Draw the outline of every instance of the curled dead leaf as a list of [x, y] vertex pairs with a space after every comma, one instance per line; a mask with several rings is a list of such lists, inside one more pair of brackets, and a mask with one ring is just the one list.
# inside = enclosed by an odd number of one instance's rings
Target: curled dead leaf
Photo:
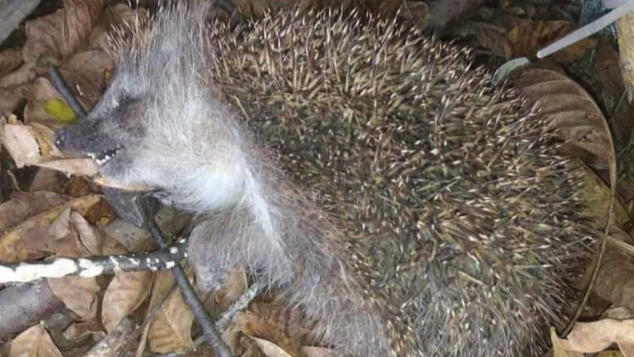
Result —
[[148, 342], [151, 350], [158, 353], [164, 353], [178, 351], [186, 351], [193, 349], [193, 343], [191, 335], [191, 328], [193, 321], [193, 314], [190, 308], [183, 300], [179, 289], [172, 289], [175, 283], [172, 273], [168, 271], [164, 271], [157, 274], [152, 294], [152, 298], [150, 304], [150, 310], [168, 293], [169, 295], [150, 324], [147, 336]]
[[92, 320], [96, 317], [98, 306], [98, 294], [101, 289], [97, 283], [96, 278], [86, 278], [74, 276], [67, 276], [60, 278], [51, 278], [47, 279], [50, 287], [55, 295], [63, 301], [66, 307], [80, 316], [83, 321], [88, 321]]
[[529, 68], [514, 72], [511, 80], [514, 86], [530, 98], [537, 102], [540, 108], [540, 113], [550, 119], [549, 125], [565, 143], [563, 150], [572, 155], [595, 167], [605, 168], [614, 158], [611, 153], [611, 139], [605, 128], [605, 119], [601, 110], [587, 92], [578, 84], [564, 74], [554, 70], [537, 68]]
[[[507, 36], [511, 52], [511, 58], [518, 57], [525, 57], [534, 58], [541, 48], [555, 40], [563, 37], [577, 28], [577, 25], [568, 21], [529, 21], [521, 24], [512, 29]], [[557, 59], [568, 64], [584, 56], [588, 50], [594, 48], [596, 41], [593, 39], [587, 38], [572, 45], [558, 52], [554, 55]]]
[[77, 1], [65, 1], [65, 8], [59, 10], [52, 14], [37, 18], [26, 23], [26, 30], [27, 40], [23, 50], [23, 57], [25, 62], [36, 62], [42, 57], [54, 58], [60, 60], [69, 56], [76, 50], [89, 35], [96, 23], [103, 7], [102, 0], [81, 0]]
[[42, 191], [29, 193], [21, 192], [17, 192], [12, 195], [11, 199], [0, 204], [0, 233], [28, 218], [43, 212], [53, 207], [58, 206], [68, 201], [69, 198], [54, 192]]
[[153, 272], [149, 271], [142, 271], [138, 272], [117, 272], [105, 292], [102, 307], [102, 323], [109, 333], [119, 322], [123, 318], [127, 316], [134, 311], [149, 297], [153, 281]]
[[0, 52], [0, 77], [6, 74], [15, 69], [23, 63], [22, 57], [21, 48], [10, 48]]
[[23, 332], [14, 339], [11, 345], [9, 357], [63, 357], [63, 356], [44, 327], [40, 323]]
[[70, 209], [84, 216], [88, 210], [103, 198], [99, 195], [88, 195], [67, 202], [62, 205], [55, 207], [28, 219], [8, 230], [0, 237], [0, 261], [9, 262], [17, 262], [42, 258], [63, 247], [71, 247], [63, 251], [67, 253], [72, 253], [77, 245], [64, 246], [58, 241], [53, 243], [54, 236], [50, 234], [51, 224], [59, 219], [61, 214]]
[[587, 323], [576, 323], [572, 330], [566, 339], [561, 340], [562, 347], [569, 351], [575, 351], [583, 353], [595, 353], [603, 351], [615, 343], [621, 345], [634, 345], [634, 320], [626, 320], [604, 319], [598, 321]]
[[254, 337], [250, 337], [257, 345], [262, 352], [268, 357], [297, 357], [291, 354], [290, 354], [280, 347], [273, 343], [269, 341], [262, 339]]

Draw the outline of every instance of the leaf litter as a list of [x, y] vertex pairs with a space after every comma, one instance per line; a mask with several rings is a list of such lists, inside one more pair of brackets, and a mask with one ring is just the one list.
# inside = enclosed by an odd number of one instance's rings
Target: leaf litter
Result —
[[[48, 259], [58, 256], [84, 257], [152, 248], [151, 242], [111, 216], [97, 186], [85, 186], [81, 181], [51, 174], [52, 170], [93, 178], [99, 170], [90, 159], [62, 157], [51, 142], [56, 129], [76, 119], [45, 77], [46, 66], [59, 63], [60, 70], [85, 108], [93, 107], [105, 87], [113, 65], [104, 51], [105, 39], [112, 26], [126, 22], [136, 11], [123, 4], [106, 5], [100, 0], [64, 1], [62, 8], [30, 20], [22, 27], [27, 40], [21, 46], [0, 49], [0, 140], [14, 164], [0, 167], [11, 178], [26, 167], [34, 165], [45, 168], [36, 192], [22, 192], [13, 179], [15, 191], [0, 204], [0, 262], [14, 262]], [[539, 49], [576, 28], [574, 7], [550, 0], [536, 7], [527, 1], [506, 1], [495, 5], [474, 1], [469, 11], [430, 21], [428, 15], [442, 12], [421, 1], [367, 1], [364, 6], [374, 11], [393, 12], [400, 3], [410, 4], [405, 20], [421, 28], [446, 22], [443, 33], [473, 47], [475, 61], [493, 69], [518, 57], [528, 56], [533, 65], [515, 70], [508, 82], [538, 103], [566, 143], [568, 152], [586, 165], [586, 184], [581, 194], [594, 203], [586, 214], [600, 226], [605, 225], [607, 204], [611, 197], [609, 168], [615, 161], [609, 149], [612, 139], [604, 129], [607, 122], [614, 131], [621, 167], [611, 223], [621, 229], [614, 239], [628, 246], [632, 243], [631, 208], [634, 200], [633, 165], [628, 163], [633, 126], [630, 103], [617, 99], [627, 86], [618, 73], [606, 75], [603, 70], [620, 61], [612, 39], [603, 34], [585, 40], [548, 59], [536, 61], [534, 54]], [[187, 351], [193, 349], [192, 318], [167, 272], [122, 273], [107, 277], [88, 278], [68, 277], [48, 280], [53, 292], [61, 299], [74, 320], [65, 332], [71, 341], [87, 335], [96, 342], [114, 328], [121, 319], [131, 315], [142, 321], [157, 302], [167, 298], [138, 341], [137, 353]], [[277, 356], [330, 356], [335, 354], [326, 347], [314, 347], [318, 340], [311, 334], [312, 324], [302, 322], [301, 311], [273, 303], [275, 296], [265, 294], [237, 317], [223, 335], [235, 354]], [[617, 345], [626, 356], [631, 354], [632, 319], [607, 317], [575, 325], [567, 339], [561, 340], [554, 334], [555, 355], [598, 352]], [[61, 352], [40, 323], [14, 336], [0, 336], [0, 341], [11, 341], [0, 349], [10, 355], [70, 356]], [[245, 272], [235, 272], [221, 291], [206, 299], [208, 309], [216, 315], [247, 289]], [[631, 300], [633, 290], [614, 291], [605, 286], [629, 286], [630, 279], [602, 271], [599, 296], [621, 302]], [[266, 5], [289, 6], [292, 2], [280, 0], [265, 1], [235, 1], [242, 14], [261, 16]], [[607, 262], [628, 259], [633, 253], [606, 255]], [[129, 234], [142, 238], [134, 243], [121, 238]], [[450, 0], [445, 6], [467, 3], [459, 0]], [[585, 65], [598, 53], [591, 67]]]

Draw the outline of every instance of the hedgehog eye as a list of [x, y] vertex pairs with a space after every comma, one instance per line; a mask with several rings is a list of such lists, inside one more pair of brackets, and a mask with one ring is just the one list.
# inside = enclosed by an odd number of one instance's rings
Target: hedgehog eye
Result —
[[112, 101], [113, 106], [113, 110], [117, 111], [118, 110], [124, 109], [136, 100], [132, 97], [132, 96], [126, 93], [125, 93], [115, 98], [113, 98], [113, 103]]

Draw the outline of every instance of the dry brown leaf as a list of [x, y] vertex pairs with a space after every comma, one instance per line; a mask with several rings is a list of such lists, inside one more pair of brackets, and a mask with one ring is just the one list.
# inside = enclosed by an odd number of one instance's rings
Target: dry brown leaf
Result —
[[564, 151], [596, 167], [605, 168], [610, 161], [610, 139], [605, 130], [603, 113], [588, 93], [578, 84], [560, 72], [548, 69], [534, 68], [529, 68], [514, 72], [512, 83], [522, 92], [537, 102], [541, 110], [541, 113], [549, 118], [549, 126], [556, 130], [557, 135], [565, 141]]
[[85, 322], [74, 322], [64, 330], [63, 334], [66, 339], [71, 340], [79, 340], [83, 338], [87, 335], [90, 335], [94, 341], [99, 341], [106, 336], [106, 334], [100, 322], [96, 320]]
[[0, 357], [7, 357], [9, 356], [11, 343], [10, 342], [6, 342], [8, 343], [0, 344]]
[[[173, 289], [164, 303], [152, 321], [148, 333], [148, 341], [150, 348], [153, 352], [162, 353], [191, 350], [193, 347], [193, 342], [191, 336], [191, 329], [193, 321], [193, 315], [190, 308], [183, 300], [179, 289]], [[171, 272], [167, 271], [158, 273], [152, 293], [151, 309], [165, 294], [171, 290], [174, 285], [174, 279]]]
[[111, 332], [113, 328], [117, 325], [122, 318], [127, 316], [137, 309], [148, 297], [150, 294], [153, 281], [153, 272], [149, 271], [140, 271], [138, 272], [117, 272], [105, 292], [102, 307], [102, 322], [107, 331]]
[[82, 103], [84, 108], [92, 108], [96, 103], [105, 89], [108, 78], [107, 73], [111, 73], [113, 69], [113, 60], [106, 52], [99, 50], [91, 50], [78, 53], [73, 56], [62, 64], [59, 69], [69, 87], [75, 89], [78, 94], [76, 97]]
[[627, 320], [603, 319], [598, 321], [589, 323], [581, 323], [577, 322], [566, 339], [561, 340], [562, 347], [570, 351], [576, 351], [584, 353], [595, 353], [603, 351], [615, 343], [622, 345], [634, 345], [634, 320]]
[[620, 320], [626, 320], [634, 318], [634, 312], [628, 308], [616, 306], [614, 306], [602, 313], [602, 317], [604, 318], [608, 318]]
[[460, 27], [458, 33], [461, 36], [466, 36], [470, 35], [475, 36], [479, 45], [489, 50], [493, 53], [508, 59], [510, 59], [511, 53], [510, 45], [508, 42], [506, 30], [495, 25], [482, 22], [470, 21]]
[[6, 74], [15, 69], [23, 63], [22, 56], [22, 52], [21, 48], [10, 48], [4, 50], [0, 52], [0, 78]]
[[9, 357], [64, 357], [54, 343], [45, 328], [40, 324], [32, 327], [18, 335], [12, 342]]
[[99, 174], [99, 166], [92, 159], [86, 158], [71, 158], [67, 159], [49, 159], [37, 162], [37, 166], [51, 169], [68, 174], [81, 175], [92, 177]]
[[121, 3], [117, 3], [113, 5], [106, 7], [102, 13], [100, 20], [90, 34], [89, 42], [91, 48], [105, 50], [109, 47], [108, 42], [108, 36], [112, 28], [118, 28], [127, 24], [134, 24], [137, 16], [141, 18], [146, 17], [148, 14], [146, 9], [139, 7], [135, 9], [131, 9], [128, 5]]
[[62, 155], [62, 152], [54, 145], [55, 137], [55, 131], [48, 127], [39, 123], [31, 123], [32, 130], [35, 134], [35, 138], [39, 145], [39, 149], [41, 154], [43, 158], [52, 157], [58, 157]]
[[61, 156], [61, 152], [53, 145], [54, 137], [54, 132], [50, 129], [37, 123], [33, 123], [31, 127], [20, 123], [0, 123], [0, 141], [7, 149], [19, 168], [28, 165], [36, 165], [43, 161], [53, 157], [57, 157]]
[[[81, 243], [77, 234], [71, 225], [71, 208], [65, 209], [49, 227], [42, 238], [25, 241], [20, 245], [26, 249], [40, 249], [62, 257], [82, 257], [91, 255], [89, 250]], [[36, 242], [41, 244], [39, 245], [33, 244]]]
[[24, 110], [25, 124], [35, 123], [39, 123], [56, 130], [61, 126], [58, 120], [53, 117], [43, 109], [43, 105], [46, 101], [53, 100], [64, 100], [52, 85], [49, 80], [43, 77], [39, 77], [34, 81], [26, 95], [27, 103]]
[[[623, 357], [634, 357], [634, 345], [624, 344], [619, 344], [619, 349], [621, 350], [622, 354]], [[603, 355], [603, 353], [596, 357], [620, 357], [619, 355], [615, 354], [611, 356]]]
[[96, 317], [98, 305], [98, 300], [97, 293], [101, 290], [95, 278], [85, 278], [74, 276], [67, 276], [60, 278], [48, 278], [48, 283], [54, 293], [59, 299], [63, 301], [66, 307], [76, 313], [84, 321], [88, 321], [92, 320]]
[[294, 329], [290, 329], [279, 323], [274, 319], [263, 318], [252, 313], [248, 312], [238, 314], [234, 319], [244, 334], [252, 337], [256, 337], [272, 341], [281, 348], [294, 356], [302, 356], [301, 349], [301, 332], [298, 328]]
[[0, 88], [0, 117], [7, 116], [11, 115], [16, 109], [23, 96], [22, 92], [28, 89], [28, 86], [21, 85], [10, 88]]
[[572, 351], [567, 351], [564, 345], [563, 340], [558, 337], [556, 332], [554, 328], [551, 328], [551, 340], [553, 347], [553, 357], [583, 357], [583, 353]]
[[302, 348], [307, 357], [341, 357], [341, 354], [340, 354], [332, 349], [320, 347], [319, 347], [306, 346]]
[[[618, 49], [615, 49], [612, 41], [602, 39], [597, 47], [592, 66], [588, 71], [591, 75], [591, 80], [596, 81], [587, 86], [597, 100], [603, 103], [603, 108], [617, 108], [610, 120], [611, 125], [614, 129], [613, 134], [618, 143], [617, 147], [625, 147], [632, 139], [634, 124], [634, 106], [626, 101], [623, 101], [617, 106], [621, 96], [625, 88], [620, 65], [621, 58]], [[599, 89], [594, 91], [592, 87]]]
[[266, 357], [262, 351], [261, 351], [256, 342], [252, 339], [248, 337], [243, 337], [240, 342], [242, 347], [244, 351], [240, 356], [243, 357]]
[[297, 357], [298, 355], [289, 354], [285, 350], [271, 342], [266, 340], [254, 337], [249, 337], [254, 340], [262, 352], [268, 357]]
[[211, 294], [205, 301], [205, 305], [212, 315], [218, 314], [224, 311], [237, 299], [244, 294], [248, 287], [248, 279], [244, 270], [240, 270], [236, 271], [232, 271], [229, 273], [225, 282], [221, 288]]
[[13, 194], [10, 200], [0, 204], [0, 233], [26, 219], [43, 212], [53, 207], [58, 206], [68, 201], [68, 197], [57, 193], [44, 191], [30, 193], [16, 192]]
[[17, 167], [20, 168], [29, 165], [33, 165], [41, 160], [38, 143], [31, 128], [27, 126], [19, 124], [0, 124], [0, 143], [3, 144], [15, 162]]
[[78, 0], [65, 2], [65, 8], [59, 10], [52, 14], [40, 17], [26, 23], [26, 29], [27, 40], [23, 50], [23, 57], [26, 62], [36, 62], [42, 57], [54, 58], [60, 60], [73, 54], [76, 50], [89, 35], [97, 21], [103, 5], [101, 0]]
[[[563, 37], [577, 28], [576, 24], [566, 21], [532, 21], [520, 25], [512, 29], [508, 34], [508, 39], [511, 51], [510, 58], [523, 57], [534, 58], [536, 54], [541, 48], [555, 40]], [[590, 49], [594, 48], [596, 42], [594, 39], [586, 38], [554, 54], [555, 58], [560, 61], [565, 63], [569, 63], [579, 59]]]
[[[608, 208], [610, 193], [610, 189], [604, 181], [591, 169], [587, 165], [580, 164], [581, 168], [580, 172], [584, 185], [578, 190], [581, 195], [584, 203], [585, 201], [584, 214], [588, 219], [594, 223], [596, 227], [605, 227], [606, 213]], [[617, 195], [615, 198], [613, 214], [612, 215], [612, 223], [618, 227], [622, 227], [631, 220], [630, 213], [621, 197]]]
[[623, 74], [623, 82], [627, 91], [627, 95], [630, 103], [632, 103], [634, 96], [634, 31], [632, 27], [634, 26], [634, 14], [630, 13], [624, 16], [617, 21], [619, 50], [621, 55], [621, 60], [620, 67]]
[[37, 63], [33, 62], [27, 62], [22, 65], [17, 69], [7, 74], [0, 78], [0, 88], [10, 89], [15, 91], [22, 86], [27, 84], [33, 81], [37, 76]]
[[64, 184], [67, 180], [60, 172], [49, 169], [43, 168], [38, 170], [28, 190], [29, 192], [46, 191], [54, 192], [59, 193], [63, 193]]
[[56, 242], [49, 244], [54, 238], [48, 235], [49, 233], [51, 224], [57, 220], [61, 213], [68, 209], [71, 209], [83, 215], [94, 205], [98, 203], [103, 197], [99, 195], [88, 195], [70, 201], [33, 217], [6, 231], [4, 235], [0, 236], [0, 261], [9, 262], [17, 262], [38, 259], [47, 256], [50, 252], [50, 247], [57, 249], [61, 246], [60, 242]]

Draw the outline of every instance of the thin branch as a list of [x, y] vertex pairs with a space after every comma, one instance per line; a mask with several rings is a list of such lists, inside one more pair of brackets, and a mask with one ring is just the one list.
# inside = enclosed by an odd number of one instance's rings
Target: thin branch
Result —
[[184, 239], [173, 246], [150, 253], [107, 256], [84, 258], [58, 258], [53, 260], [40, 262], [9, 264], [0, 264], [0, 284], [29, 282], [44, 278], [54, 278], [72, 275], [90, 277], [113, 273], [118, 270], [127, 272], [153, 270], [165, 270], [170, 269], [177, 265], [186, 255], [186, 243]]
[[[216, 321], [215, 326], [219, 331], [224, 331], [228, 324], [238, 311], [244, 310], [259, 293], [261, 288], [257, 282], [250, 286], [248, 290], [244, 293], [224, 311]], [[191, 352], [171, 352], [173, 353], [161, 354], [152, 354], [145, 357], [183, 357]], [[199, 336], [194, 342], [194, 349], [196, 349], [206, 341], [205, 336]]]
[[544, 58], [558, 51], [584, 39], [598, 32], [604, 28], [615, 22], [634, 9], [634, 1], [627, 1], [629, 2], [624, 2], [607, 14], [592, 22], [574, 31], [537, 52], [537, 58]]
[[54, 66], [49, 66], [48, 72], [51, 82], [53, 86], [60, 94], [70, 107], [77, 117], [80, 120], [86, 117], [87, 113], [79, 102], [72, 93], [64, 79], [58, 69]]

